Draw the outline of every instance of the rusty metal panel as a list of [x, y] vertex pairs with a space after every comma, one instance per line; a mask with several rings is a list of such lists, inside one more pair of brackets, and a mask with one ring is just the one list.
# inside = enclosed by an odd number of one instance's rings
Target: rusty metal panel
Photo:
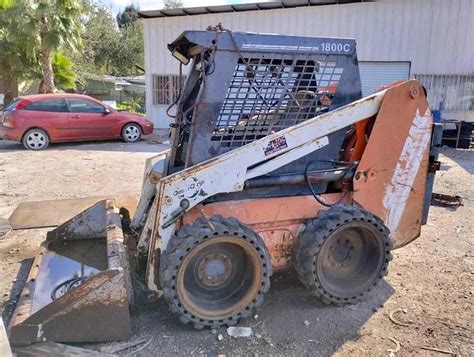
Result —
[[18, 344], [45, 341], [70, 342], [82, 342], [111, 341], [125, 339], [131, 335], [129, 308], [133, 296], [127, 255], [123, 242], [123, 236], [120, 217], [112, 200], [106, 200], [98, 203], [49, 233], [40, 253], [35, 260], [11, 321], [9, 328], [11, 343]]
[[49, 242], [68, 240], [68, 241], [90, 239], [105, 238], [107, 233], [106, 226], [106, 201], [100, 201], [91, 207], [75, 216], [55, 229], [48, 232], [46, 240]]
[[[261, 236], [269, 250], [272, 260], [273, 270], [283, 270], [292, 267], [292, 259], [293, 247], [296, 242], [300, 230], [308, 219], [316, 217], [317, 212], [321, 209], [326, 209], [315, 200], [313, 196], [291, 196], [289, 197], [279, 197], [233, 201], [217, 202], [204, 205], [199, 205], [190, 210], [183, 218], [184, 224], [191, 224], [198, 218], [204, 216], [208, 218], [215, 214], [219, 214], [225, 217], [234, 217], [248, 225]], [[335, 202], [340, 198], [340, 194], [328, 194], [321, 196], [329, 202]]]
[[[29, 202], [24, 202], [20, 203], [8, 219], [11, 225], [12, 229], [24, 229], [59, 226], [70, 219], [98, 202], [110, 198], [105, 196], [99, 196], [95, 197], [77, 198], [70, 199], [48, 200]], [[121, 196], [114, 198], [117, 207], [127, 210], [130, 217], [134, 216], [138, 201], [138, 197], [134, 196]]]
[[[10, 333], [11, 344], [19, 344], [31, 342], [49, 341], [72, 342], [88, 342], [121, 340], [130, 337], [130, 319], [128, 307], [127, 293], [125, 289], [123, 270], [110, 270], [99, 273], [53, 302], [45, 306], [22, 321], [22, 319], [27, 312], [20, 311], [13, 317]], [[26, 300], [20, 300], [19, 304], [24, 304]]]
[[302, 223], [294, 224], [287, 224], [281, 225], [276, 222], [275, 226], [271, 228], [258, 230], [257, 232], [263, 239], [271, 255], [271, 260], [274, 271], [289, 269], [292, 265], [293, 249], [297, 239], [297, 234], [302, 227]]
[[408, 81], [387, 90], [383, 100], [364, 153], [354, 178], [354, 200], [367, 210], [383, 219], [391, 232], [391, 238], [395, 248], [401, 247], [419, 236], [421, 227], [423, 202], [427, 175], [428, 159], [432, 128], [432, 118], [424, 92], [419, 82], [415, 81]]

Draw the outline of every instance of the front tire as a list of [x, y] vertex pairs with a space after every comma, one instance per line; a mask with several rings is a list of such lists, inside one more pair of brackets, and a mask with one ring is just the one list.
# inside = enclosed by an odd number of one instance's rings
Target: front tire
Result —
[[44, 130], [35, 128], [27, 131], [24, 135], [22, 139], [22, 144], [26, 149], [31, 150], [37, 151], [46, 149], [49, 145], [49, 136]]
[[172, 312], [178, 315], [183, 323], [191, 322], [198, 329], [208, 326], [213, 327], [236, 324], [240, 318], [250, 316], [263, 302], [263, 295], [269, 290], [272, 271], [270, 255], [263, 241], [258, 234], [236, 219], [216, 215], [207, 220], [200, 218], [192, 225], [184, 225], [170, 241], [166, 250], [162, 255], [160, 269], [160, 281], [165, 298], [170, 306]]
[[389, 238], [389, 231], [381, 219], [362, 209], [352, 206], [336, 205], [325, 211], [319, 211], [317, 217], [308, 221], [306, 226], [300, 234], [298, 243], [295, 248], [295, 267], [300, 280], [312, 294], [324, 302], [340, 304], [349, 303], [355, 303], [363, 299], [371, 290], [387, 273], [388, 264], [391, 259], [391, 242]]
[[141, 138], [142, 133], [141, 128], [138, 124], [133, 123], [129, 123], [123, 127], [121, 135], [123, 140], [130, 143], [138, 142]]

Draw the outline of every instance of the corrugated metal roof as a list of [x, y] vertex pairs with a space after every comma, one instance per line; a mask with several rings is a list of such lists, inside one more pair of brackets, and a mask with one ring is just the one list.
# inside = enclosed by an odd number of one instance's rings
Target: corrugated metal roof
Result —
[[280, 1], [276, 1], [255, 3], [248, 3], [228, 5], [224, 5], [182, 8], [170, 9], [153, 10], [137, 11], [140, 18], [153, 18], [168, 17], [189, 16], [207, 14], [248, 11], [277, 9], [282, 8], [290, 8], [308, 6], [333, 5], [363, 2], [373, 2], [377, 0], [284, 0]]

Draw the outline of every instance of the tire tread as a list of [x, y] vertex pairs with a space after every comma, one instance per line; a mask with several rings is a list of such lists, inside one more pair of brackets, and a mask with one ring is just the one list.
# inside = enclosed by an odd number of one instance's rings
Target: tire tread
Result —
[[[163, 289], [163, 296], [169, 305], [172, 312], [178, 315], [181, 322], [186, 323], [191, 322], [196, 329], [201, 329], [204, 327], [218, 327], [224, 325], [235, 325], [240, 318], [251, 316], [263, 303], [263, 294], [269, 290], [270, 286], [270, 278], [272, 274], [272, 268], [270, 256], [268, 250], [260, 236], [249, 227], [236, 219], [232, 217], [226, 218], [220, 215], [214, 215], [208, 221], [203, 218], [198, 218], [192, 225], [188, 224], [181, 227], [169, 241], [167, 249], [163, 253], [162, 263], [160, 267], [160, 282]], [[259, 251], [263, 253], [264, 258], [261, 259], [263, 268], [262, 287], [248, 309], [244, 309], [220, 322], [213, 320], [194, 317], [185, 312], [184, 306], [180, 303], [176, 288], [173, 282], [179, 270], [181, 261], [188, 252], [200, 243], [215, 236], [215, 232], [219, 235], [229, 234], [234, 236], [238, 239], [245, 239], [249, 240], [255, 248], [259, 247]]]
[[318, 255], [325, 241], [335, 229], [347, 223], [355, 220], [368, 222], [377, 228], [380, 233], [385, 245], [385, 254], [384, 263], [381, 268], [380, 276], [377, 278], [377, 282], [383, 279], [388, 273], [388, 264], [392, 258], [391, 251], [392, 245], [389, 235], [389, 230], [380, 218], [358, 207], [345, 205], [335, 205], [329, 209], [319, 211], [315, 219], [311, 219], [307, 222], [305, 227], [301, 232], [294, 251], [294, 266], [299, 279], [311, 294], [327, 304], [333, 303], [338, 304], [354, 303], [358, 302], [369, 292], [370, 288], [354, 299], [345, 300], [331, 295], [322, 285], [318, 283], [317, 276], [314, 271]]

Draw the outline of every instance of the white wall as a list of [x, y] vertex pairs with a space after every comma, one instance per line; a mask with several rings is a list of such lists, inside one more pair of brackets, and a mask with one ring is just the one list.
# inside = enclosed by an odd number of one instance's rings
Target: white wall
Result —
[[145, 19], [145, 61], [147, 88], [147, 114], [159, 126], [166, 126], [167, 120], [160, 120], [156, 106], [152, 106], [151, 93], [151, 74], [178, 74], [178, 61], [173, 59], [165, 45], [171, 42], [184, 30], [204, 30], [208, 26], [222, 22], [225, 27], [235, 31], [243, 31], [311, 36], [346, 37], [357, 39], [358, 58], [362, 61], [411, 61], [411, 74], [474, 74], [474, 0], [383, 0], [378, 2], [360, 3], [268, 10]]

